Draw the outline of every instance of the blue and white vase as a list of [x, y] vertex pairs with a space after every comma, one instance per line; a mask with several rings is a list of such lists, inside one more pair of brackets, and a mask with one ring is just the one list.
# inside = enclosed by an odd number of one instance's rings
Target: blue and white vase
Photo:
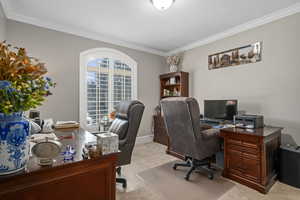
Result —
[[0, 113], [0, 175], [11, 174], [20, 171], [24, 169], [29, 159], [29, 153], [30, 149], [29, 145], [30, 131], [30, 126], [29, 121], [24, 118], [22, 112], [13, 113], [8, 115]]

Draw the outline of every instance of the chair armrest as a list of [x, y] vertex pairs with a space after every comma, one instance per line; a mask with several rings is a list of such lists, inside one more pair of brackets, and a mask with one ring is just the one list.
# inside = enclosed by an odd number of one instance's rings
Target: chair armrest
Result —
[[212, 126], [205, 124], [201, 124], [200, 127], [201, 131], [204, 131], [212, 128]]
[[201, 132], [203, 136], [203, 138], [207, 140], [218, 137], [219, 135], [220, 130], [218, 129], [210, 128], [212, 129], [209, 129], [202, 131]]
[[122, 139], [124, 140], [119, 140], [119, 148], [121, 146], [125, 146], [127, 142], [127, 139]]

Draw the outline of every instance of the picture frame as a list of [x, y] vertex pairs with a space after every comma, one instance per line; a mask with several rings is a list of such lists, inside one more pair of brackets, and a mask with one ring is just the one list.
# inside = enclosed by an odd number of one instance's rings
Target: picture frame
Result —
[[211, 70], [216, 69], [233, 66], [238, 66], [240, 65], [253, 63], [260, 62], [262, 59], [262, 42], [257, 42], [255, 43], [237, 48], [232, 49], [214, 54], [208, 56], [208, 69]]

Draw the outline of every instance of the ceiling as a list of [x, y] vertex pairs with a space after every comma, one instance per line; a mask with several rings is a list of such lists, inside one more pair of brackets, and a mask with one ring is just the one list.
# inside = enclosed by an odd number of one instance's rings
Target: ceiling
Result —
[[22, 0], [1, 0], [6, 16], [11, 19], [44, 27], [104, 41], [157, 54], [164, 55], [184, 50], [222, 38], [277, 19], [300, 11], [300, 0], [253, 0], [249, 1], [241, 0], [176, 0], [174, 5], [168, 10], [163, 12], [156, 10], [150, 2], [150, 0]]

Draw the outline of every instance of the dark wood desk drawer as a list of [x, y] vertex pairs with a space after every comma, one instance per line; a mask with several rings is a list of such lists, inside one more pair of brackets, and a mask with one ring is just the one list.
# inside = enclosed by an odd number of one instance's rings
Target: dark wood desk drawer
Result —
[[258, 148], [258, 144], [256, 140], [254, 141], [250, 140], [238, 139], [234, 138], [236, 139], [229, 138], [227, 141], [229, 145], [230, 144], [239, 145], [251, 148]]
[[242, 144], [242, 140], [233, 139], [229, 139], [227, 140], [228, 144], [234, 145], [238, 145], [241, 146]]
[[239, 151], [244, 152], [255, 155], [259, 155], [260, 153], [260, 146], [256, 143], [257, 144], [248, 141], [233, 139], [228, 139], [227, 141], [228, 149], [233, 149]]
[[242, 145], [228, 144], [228, 149], [231, 149], [245, 153], [251, 154], [254, 155], [259, 155], [260, 151], [260, 148], [256, 147], [258, 148], [250, 148]]
[[244, 176], [245, 176], [249, 179], [259, 183], [260, 181], [261, 176], [260, 167], [260, 161], [243, 157], [243, 168]]
[[248, 137], [244, 135], [238, 134], [230, 134], [228, 137], [228, 142], [230, 139], [230, 141], [234, 140], [232, 141], [238, 141], [247, 142], [252, 144], [256, 144], [259, 143], [259, 138], [255, 137]]

